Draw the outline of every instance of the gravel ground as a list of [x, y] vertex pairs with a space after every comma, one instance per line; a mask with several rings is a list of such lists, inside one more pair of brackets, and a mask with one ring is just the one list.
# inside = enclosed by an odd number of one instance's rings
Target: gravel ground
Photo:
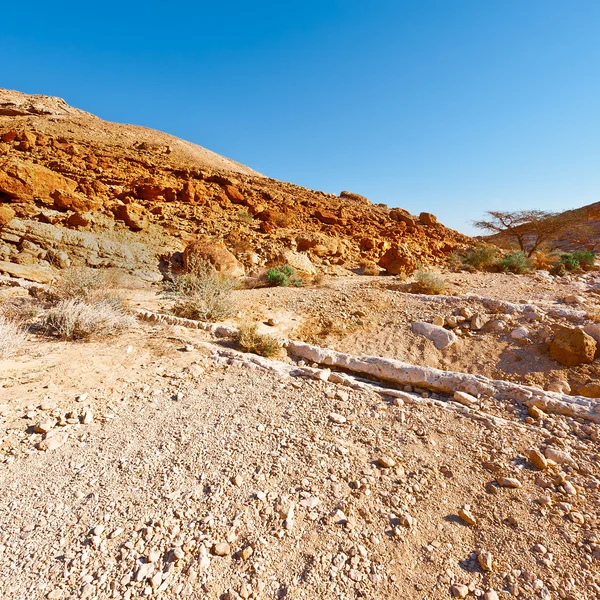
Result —
[[[502, 425], [486, 424], [440, 406], [393, 403], [391, 398], [325, 382], [284, 376], [217, 357], [203, 342], [212, 342], [207, 333], [140, 324], [134, 331], [104, 343], [77, 344], [32, 340], [29, 353], [3, 364], [0, 524], [0, 596], [11, 599], [60, 598], [393, 598], [508, 597], [585, 599], [599, 597], [599, 427], [560, 416], [528, 416], [518, 407], [490, 402], [485, 408], [509, 421]], [[530, 448], [563, 450], [569, 458], [540, 472], [525, 457]], [[50, 418], [66, 442], [46, 452], [35, 448], [45, 436], [34, 432], [34, 426]], [[502, 476], [518, 480], [506, 488], [497, 483]], [[197, 349], [184, 352], [186, 343]]]

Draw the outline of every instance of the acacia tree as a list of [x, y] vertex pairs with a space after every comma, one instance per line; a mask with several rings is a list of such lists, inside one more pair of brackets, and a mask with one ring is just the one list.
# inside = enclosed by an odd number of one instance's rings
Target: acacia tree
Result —
[[560, 213], [540, 210], [522, 210], [520, 211], [490, 211], [486, 213], [487, 219], [473, 222], [474, 226], [517, 243], [520, 249], [529, 257], [544, 244], [551, 244], [563, 235], [567, 233], [571, 234], [585, 226], [577, 210]]

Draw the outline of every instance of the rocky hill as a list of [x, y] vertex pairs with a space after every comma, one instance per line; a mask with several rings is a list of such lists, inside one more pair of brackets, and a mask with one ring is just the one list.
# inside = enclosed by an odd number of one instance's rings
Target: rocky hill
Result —
[[304, 252], [314, 266], [328, 272], [357, 268], [360, 264], [377, 264], [392, 274], [411, 272], [418, 264], [433, 265], [442, 262], [450, 252], [469, 243], [470, 239], [437, 223], [435, 216], [425, 212], [416, 217], [401, 209], [391, 209], [349, 192], [333, 195], [270, 179], [249, 168], [181, 139], [142, 127], [110, 123], [70, 106], [58, 98], [0, 90], [0, 272], [46, 282], [57, 269], [76, 264], [125, 268], [150, 280], [160, 278], [159, 264], [168, 265], [197, 235], [222, 240], [249, 273], [277, 260], [285, 259], [284, 252]]

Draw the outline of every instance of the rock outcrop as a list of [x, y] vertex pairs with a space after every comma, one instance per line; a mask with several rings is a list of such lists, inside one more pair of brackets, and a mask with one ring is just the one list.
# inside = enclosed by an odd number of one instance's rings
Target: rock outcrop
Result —
[[[406, 211], [373, 204], [363, 196], [345, 191], [337, 196], [270, 179], [245, 166], [172, 136], [139, 127], [105, 122], [58, 99], [0, 90], [0, 228], [3, 232], [0, 259], [18, 263], [21, 243], [37, 236], [35, 224], [51, 226], [55, 229], [43, 228], [41, 251], [23, 258], [45, 261], [47, 250], [62, 251], [90, 265], [127, 263], [128, 270], [158, 270], [160, 258], [169, 252], [181, 251], [198, 236], [218, 239], [249, 271], [276, 260], [285, 251], [300, 251], [319, 270], [356, 269], [362, 262], [379, 263], [390, 274], [410, 273], [418, 263], [427, 266], [443, 263], [450, 252], [471, 243], [470, 239], [439, 224], [428, 212], [416, 217]], [[146, 246], [144, 261], [138, 262], [139, 251], [126, 262], [120, 241]], [[80, 251], [102, 235], [117, 242], [113, 244], [94, 241], [92, 246], [102, 246], [101, 251]]]

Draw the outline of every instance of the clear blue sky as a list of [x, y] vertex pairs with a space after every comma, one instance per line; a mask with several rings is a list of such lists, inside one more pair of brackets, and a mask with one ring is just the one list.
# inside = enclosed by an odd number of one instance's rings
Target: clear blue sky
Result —
[[488, 209], [542, 208], [555, 211], [600, 201], [600, 0], [308, 0], [191, 2], [109, 1], [98, 3], [29, 1], [3, 4], [0, 40], [0, 87], [59, 96], [71, 104], [110, 120], [139, 124], [169, 132], [247, 164], [269, 176], [329, 192], [351, 190], [388, 205], [435, 212], [444, 223], [466, 232], [474, 231], [468, 223]]

